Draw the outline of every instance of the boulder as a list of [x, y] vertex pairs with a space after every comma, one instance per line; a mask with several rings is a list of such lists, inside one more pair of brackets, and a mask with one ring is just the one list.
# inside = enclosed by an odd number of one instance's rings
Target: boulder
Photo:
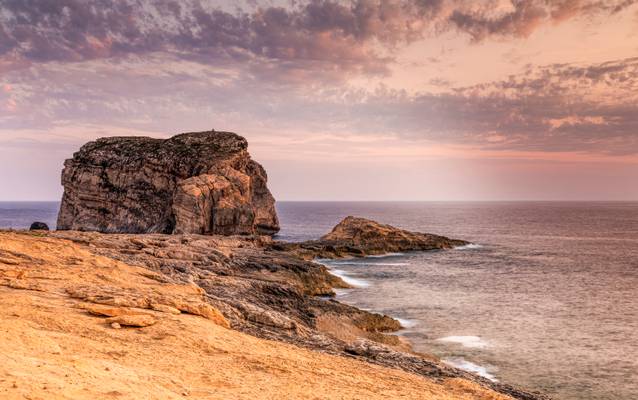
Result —
[[46, 223], [37, 221], [35, 222], [33, 222], [30, 227], [29, 230], [39, 230], [48, 231], [49, 229], [48, 225]]
[[233, 235], [242, 234], [272, 235], [279, 230], [274, 199], [267, 187], [267, 175], [262, 166], [251, 159], [247, 149], [247, 140], [233, 133], [212, 131], [181, 134], [165, 140], [145, 137], [117, 137], [103, 138], [86, 144], [65, 163], [62, 178], [64, 193], [57, 223], [57, 230], [77, 230], [113, 233], [181, 233]]
[[116, 324], [120, 326], [143, 327], [154, 325], [157, 321], [153, 316], [141, 314], [125, 314], [120, 316], [111, 317], [106, 319], [106, 323], [112, 326], [113, 328], [118, 329], [114, 324]]

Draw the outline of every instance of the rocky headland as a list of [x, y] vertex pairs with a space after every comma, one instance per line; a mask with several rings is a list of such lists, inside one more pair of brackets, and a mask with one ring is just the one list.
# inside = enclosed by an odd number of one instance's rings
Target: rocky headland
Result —
[[[486, 379], [448, 366], [435, 357], [411, 351], [410, 345], [391, 333], [401, 329], [400, 323], [391, 317], [351, 307], [334, 300], [334, 288], [348, 288], [347, 284], [312, 259], [354, 257], [391, 252], [443, 250], [468, 243], [435, 235], [411, 232], [361, 218], [347, 217], [329, 233], [317, 240], [300, 243], [283, 243], [261, 233], [273, 233], [278, 228], [274, 202], [266, 186], [265, 172], [249, 158], [244, 139], [229, 133], [211, 132], [179, 135], [179, 143], [197, 143], [195, 149], [185, 146], [182, 151], [192, 159], [183, 162], [206, 167], [180, 169], [176, 156], [171, 163], [162, 148], [175, 138], [164, 141], [126, 138], [102, 139], [87, 145], [65, 164], [63, 179], [65, 190], [58, 231], [0, 232], [0, 298], [4, 309], [2, 326], [7, 340], [0, 340], [4, 365], [10, 366], [0, 377], [0, 394], [9, 396], [31, 389], [46, 398], [135, 397], [135, 392], [148, 394], [149, 398], [318, 398], [543, 399], [547, 397]], [[205, 184], [206, 189], [194, 191], [191, 201], [184, 201], [184, 182], [203, 175], [223, 177], [225, 189], [218, 191], [217, 183]], [[157, 214], [138, 209], [137, 200], [153, 206]], [[16, 334], [23, 344], [17, 349], [10, 346]], [[92, 386], [97, 378], [107, 380], [110, 385]], [[176, 215], [191, 215], [186, 223]], [[156, 176], [158, 185], [146, 186]], [[239, 147], [222, 145], [230, 140]], [[244, 174], [237, 184], [232, 178]], [[53, 392], [66, 395], [46, 397]]]

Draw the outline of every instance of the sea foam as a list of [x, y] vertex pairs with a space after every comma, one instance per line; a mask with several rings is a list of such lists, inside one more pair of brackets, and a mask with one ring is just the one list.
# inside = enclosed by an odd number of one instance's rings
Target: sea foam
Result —
[[333, 261], [328, 264], [333, 265], [344, 265], [367, 266], [407, 266], [411, 264], [402, 262], [386, 262], [388, 263], [382, 262], [374, 262], [368, 263], [361, 261]]
[[489, 344], [481, 339], [480, 337], [476, 336], [447, 336], [436, 340], [443, 342], [456, 343], [460, 344], [465, 347], [472, 348], [485, 348], [489, 346]]
[[399, 322], [403, 328], [412, 328], [418, 325], [418, 321], [414, 320], [398, 318], [399, 317], [392, 317], [396, 320], [399, 321]]
[[397, 252], [395, 253], [389, 253], [374, 255], [367, 255], [364, 257], [369, 258], [381, 258], [402, 256], [406, 254], [404, 253]]
[[470, 244], [455, 247], [454, 249], [457, 250], [470, 250], [483, 248], [483, 246], [479, 244], [472, 243], [468, 243]]
[[479, 365], [466, 360], [462, 358], [447, 358], [442, 360], [445, 363], [452, 366], [468, 372], [474, 373], [485, 378], [490, 380], [494, 382], [499, 382], [492, 373], [489, 372], [496, 369], [493, 367], [488, 367]]
[[345, 282], [350, 285], [354, 287], [368, 287], [369, 283], [363, 280], [357, 279], [350, 276], [345, 272], [341, 270], [329, 268], [329, 272], [334, 275], [340, 278]]

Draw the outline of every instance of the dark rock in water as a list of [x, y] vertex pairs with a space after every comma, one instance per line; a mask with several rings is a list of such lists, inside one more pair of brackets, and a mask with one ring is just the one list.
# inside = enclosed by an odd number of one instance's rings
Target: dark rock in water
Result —
[[247, 149], [247, 140], [233, 133], [211, 131], [181, 134], [165, 140], [142, 137], [119, 137], [103, 138], [86, 144], [66, 162], [62, 175], [64, 192], [57, 224], [58, 230], [74, 230], [129, 233], [183, 233], [231, 235], [236, 234], [274, 234], [280, 229], [274, 205], [275, 201], [267, 187], [267, 175], [262, 166], [251, 159]]
[[33, 222], [30, 227], [29, 230], [41, 230], [48, 231], [49, 229], [48, 225], [46, 223], [35, 221], [37, 222]]
[[364, 218], [348, 216], [335, 226], [332, 231], [318, 240], [308, 241], [301, 243], [274, 243], [274, 247], [294, 251], [299, 255], [306, 259], [316, 258], [357, 257], [407, 251], [420, 251], [446, 249], [469, 244], [465, 241], [427, 233], [412, 232]]

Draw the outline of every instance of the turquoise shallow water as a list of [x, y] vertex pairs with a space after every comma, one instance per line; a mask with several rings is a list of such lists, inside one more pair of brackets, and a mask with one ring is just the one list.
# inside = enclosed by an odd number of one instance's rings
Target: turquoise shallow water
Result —
[[[441, 234], [470, 241], [476, 245], [454, 250], [326, 262], [333, 271], [356, 284], [358, 288], [338, 292], [340, 301], [400, 318], [407, 328], [400, 333], [410, 339], [418, 350], [437, 354], [448, 362], [494, 379], [543, 391], [559, 399], [635, 399], [638, 392], [638, 209], [638, 203], [569, 203], [565, 202], [493, 203], [395, 203], [281, 202], [277, 205], [282, 227], [279, 239], [298, 241], [320, 237], [347, 215], [363, 216], [408, 229]], [[0, 203], [0, 227], [26, 228], [36, 219], [54, 226], [58, 203]]]

